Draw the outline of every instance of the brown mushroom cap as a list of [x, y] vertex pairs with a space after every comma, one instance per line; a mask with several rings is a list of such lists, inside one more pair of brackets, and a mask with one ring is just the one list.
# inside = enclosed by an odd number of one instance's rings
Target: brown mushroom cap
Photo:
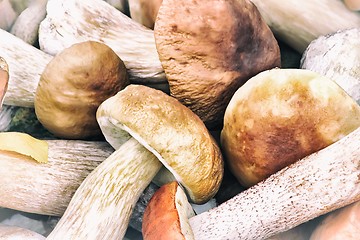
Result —
[[207, 1], [189, 0], [180, 1], [170, 0], [164, 0], [159, 10], [154, 30], [156, 45], [166, 76], [169, 82], [171, 95], [178, 99], [192, 110], [205, 122], [208, 127], [213, 128], [222, 122], [224, 111], [234, 92], [251, 77], [261, 71], [275, 67], [280, 66], [280, 53], [278, 44], [269, 28], [263, 20], [256, 7], [248, 0], [239, 1], [235, 0], [226, 1], [216, 0]]
[[1, 56], [0, 58], [0, 108], [1, 108], [4, 98], [6, 92], [8, 87], [9, 75], [9, 71], [7, 62]]
[[312, 71], [299, 69], [273, 69], [259, 74], [252, 78], [236, 91], [227, 108], [224, 119], [224, 127], [221, 133], [221, 145], [233, 173], [243, 186], [250, 186], [266, 178], [273, 173], [290, 164], [306, 156], [327, 146], [345, 136], [360, 126], [360, 106], [341, 88], [335, 82]]
[[157, 157], [168, 170], [173, 174], [175, 178], [185, 189], [192, 201], [199, 204], [207, 201], [215, 195], [219, 188], [223, 175], [223, 160], [219, 147], [199, 117], [173, 97], [169, 96], [161, 91], [140, 85], [130, 85], [114, 96], [106, 100], [97, 110], [97, 119], [104, 135], [107, 141], [116, 149], [131, 136], [134, 138]]
[[34, 101], [36, 115], [41, 123], [51, 132], [57, 136], [70, 139], [82, 139], [99, 136], [101, 132], [96, 119], [96, 110], [101, 103], [108, 98], [114, 95], [128, 84], [128, 80], [125, 65], [115, 52], [105, 44], [93, 41], [88, 41], [75, 44], [59, 53], [49, 62], [41, 76]]
[[185, 194], [177, 182], [171, 182], [158, 189], [152, 197], [147, 206], [143, 215], [142, 232], [144, 240], [179, 239], [187, 240], [194, 239], [190, 226], [187, 219], [195, 215], [195, 214], [187, 200]]

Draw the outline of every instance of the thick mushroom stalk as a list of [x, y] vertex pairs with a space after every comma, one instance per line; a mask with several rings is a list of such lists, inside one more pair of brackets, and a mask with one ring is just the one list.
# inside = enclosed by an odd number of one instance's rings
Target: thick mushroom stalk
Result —
[[343, 1], [337, 0], [319, 0], [315, 1], [309, 0], [305, 0], [301, 1], [293, 0], [284, 1], [270, 0], [265, 1], [261, 0], [251, 0], [256, 6], [265, 20], [276, 36], [301, 53], [304, 51], [310, 42], [320, 36], [336, 32], [337, 31], [360, 26], [360, 14], [356, 12], [353, 12], [344, 5]]
[[63, 1], [49, 0], [47, 6], [47, 15], [44, 21], [40, 24], [39, 35], [39, 41], [41, 49], [49, 54], [53, 55], [75, 43], [88, 40], [103, 42], [114, 50], [124, 62], [130, 74], [130, 80], [135, 80], [142, 82], [153, 82], [160, 83], [166, 82], [156, 49], [153, 31], [134, 21], [104, 1], [98, 0], [67, 0]]
[[311, 219], [360, 200], [360, 183], [359, 179], [360, 173], [360, 127], [348, 135], [324, 149], [312, 154], [272, 175], [266, 180], [252, 187], [210, 211], [200, 214], [190, 219], [191, 226], [196, 239], [263, 239], [292, 228]]
[[103, 102], [98, 108], [97, 117], [100, 126], [108, 142], [117, 150], [101, 164], [85, 179], [76, 192], [63, 216], [48, 239], [119, 239], [123, 237], [127, 228], [132, 209], [141, 193], [164, 164], [185, 189], [192, 201], [196, 203], [203, 203], [213, 197], [219, 188], [223, 173], [223, 165], [221, 153], [218, 147], [203, 123], [194, 113], [175, 99], [158, 90], [139, 85], [130, 85], [116, 95]]

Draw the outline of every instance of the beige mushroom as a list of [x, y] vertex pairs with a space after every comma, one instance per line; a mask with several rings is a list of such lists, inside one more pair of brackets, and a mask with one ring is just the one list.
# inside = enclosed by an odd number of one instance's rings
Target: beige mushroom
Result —
[[243, 186], [249, 187], [261, 181], [282, 168], [339, 140], [360, 126], [360, 106], [341, 88], [335, 82], [312, 71], [301, 69], [272, 69], [261, 73], [255, 76], [237, 90], [227, 107], [224, 119], [224, 125], [221, 135], [221, 145], [232, 172]]
[[153, 29], [159, 8], [162, 2], [162, 0], [128, 0], [129, 3], [130, 17], [137, 22], [151, 29]]
[[333, 33], [337, 31], [356, 27], [360, 27], [360, 14], [350, 10], [344, 5], [343, 1], [337, 0], [319, 0], [315, 1], [311, 0], [305, 0], [301, 1], [295, 0], [280, 1], [274, 0], [269, 0], [265, 1], [261, 0], [251, 0], [256, 6], [267, 23], [277, 37], [301, 53], [305, 50], [309, 43], [320, 36]]
[[217, 0], [209, 1], [182, 1], [180, 5], [176, 0], [163, 0], [158, 13], [154, 31], [156, 43], [160, 59], [170, 86], [170, 93], [197, 114], [210, 129], [221, 125], [225, 109], [235, 91], [251, 77], [261, 71], [280, 66], [280, 51], [276, 40], [254, 5], [249, 1], [221, 1]]
[[81, 239], [85, 238], [100, 239], [118, 239], [124, 236], [132, 209], [140, 194], [149, 183], [163, 164], [170, 170], [185, 189], [190, 198], [196, 203], [203, 203], [213, 197], [219, 188], [223, 173], [223, 164], [220, 150], [200, 119], [192, 112], [175, 99], [158, 90], [139, 85], [130, 85], [116, 95], [104, 101], [100, 106], [97, 112], [97, 119], [107, 141], [117, 150], [87, 176], [74, 195], [67, 209], [48, 239], [69, 238]]
[[360, 73], [359, 69], [360, 63], [360, 28], [354, 28], [339, 31], [325, 36], [321, 36], [311, 42], [303, 54], [301, 61], [301, 68], [310, 70], [319, 73], [333, 80], [338, 84], [353, 98], [360, 104]]
[[112, 96], [125, 87], [129, 83], [126, 69], [122, 61], [111, 48], [102, 43], [93, 41], [88, 41], [75, 44], [65, 49], [55, 56], [46, 66], [42, 74], [36, 91], [35, 102], [35, 111], [38, 119], [44, 127], [56, 136], [69, 139], [84, 139], [97, 137], [101, 135], [101, 131], [96, 120], [96, 111], [98, 107], [103, 101]]
[[358, 0], [344, 0], [344, 5], [345, 3], [346, 7], [353, 11], [359, 11], [360, 9], [360, 1]]
[[8, 65], [4, 58], [0, 57], [0, 109], [1, 109], [4, 99], [5, 95], [7, 91], [9, 78], [9, 70]]
[[47, 239], [43, 236], [33, 231], [19, 227], [15, 226], [10, 226], [2, 224], [0, 224], [0, 239], [5, 240], [25, 240], [23, 239], [30, 240], [44, 240]]

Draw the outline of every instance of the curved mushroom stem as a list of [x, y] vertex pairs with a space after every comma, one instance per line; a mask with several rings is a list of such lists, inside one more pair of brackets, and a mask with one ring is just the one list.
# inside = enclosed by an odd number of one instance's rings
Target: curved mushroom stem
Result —
[[39, 35], [39, 41], [41, 49], [49, 54], [54, 55], [63, 49], [77, 42], [88, 40], [93, 40], [102, 42], [106, 44], [114, 50], [124, 62], [129, 72], [131, 82], [132, 81], [144, 83], [148, 82], [159, 83], [166, 83], [165, 76], [157, 53], [153, 31], [134, 21], [104, 1], [98, 0], [67, 0], [63, 1], [49, 0], [47, 6], [47, 16], [44, 21], [40, 24]]
[[131, 138], [126, 142], [93, 171], [88, 176], [82, 183], [75, 193], [65, 213], [47, 239], [121, 239], [124, 237], [133, 208], [140, 195], [149, 184], [162, 165], [160, 161], [150, 152], [137, 141], [133, 138]]
[[278, 233], [292, 228], [316, 217], [350, 204], [360, 199], [360, 127], [350, 134], [326, 148], [308, 156], [292, 165], [281, 170], [264, 181], [241, 193], [230, 200], [211, 210], [189, 219], [196, 239], [264, 239]]
[[256, 6], [265, 20], [276, 36], [301, 53], [304, 51], [310, 42], [320, 36], [332, 33], [341, 30], [360, 26], [360, 14], [351, 11], [344, 5], [343, 1], [335, 0], [319, 0], [315, 1], [309, 0], [300, 1], [294, 0], [290, 0], [282, 2], [275, 0], [269, 0], [265, 1], [259, 0], [251, 0]]
[[14, 226], [0, 225], [0, 239], [5, 240], [25, 239], [28, 240], [44, 240], [47, 239], [43, 236], [37, 233], [30, 230]]

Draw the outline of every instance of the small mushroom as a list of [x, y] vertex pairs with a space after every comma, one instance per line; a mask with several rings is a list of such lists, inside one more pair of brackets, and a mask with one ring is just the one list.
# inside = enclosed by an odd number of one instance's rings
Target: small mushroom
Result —
[[188, 201], [185, 193], [181, 187], [175, 181], [162, 186], [161, 188], [157, 190], [149, 202], [144, 212], [142, 232], [144, 240], [179, 239], [185, 239], [190, 240], [194, 238], [188, 219], [196, 214], [194, 212]]
[[137, 22], [151, 29], [153, 29], [159, 8], [162, 2], [162, 0], [129, 0], [130, 17]]
[[312, 71], [301, 69], [272, 69], [258, 74], [249, 80], [237, 90], [227, 107], [224, 119], [224, 125], [221, 135], [221, 145], [225, 156], [232, 172], [243, 186], [249, 187], [266, 178], [275, 172], [288, 165], [339, 140], [360, 126], [360, 106], [341, 88], [335, 82]]
[[104, 101], [98, 108], [97, 117], [100, 126], [108, 142], [117, 150], [88, 175], [77, 190], [63, 216], [47, 239], [69, 238], [80, 239], [88, 238], [99, 239], [118, 239], [124, 236], [132, 209], [140, 194], [149, 183], [163, 164], [173, 173], [194, 203], [203, 203], [213, 197], [219, 188], [223, 173], [223, 164], [220, 150], [203, 123], [194, 113], [175, 99], [158, 90], [139, 85], [130, 85], [116, 95]]
[[222, 1], [216, 0], [210, 1], [181, 1], [181, 5], [177, 0], [163, 0], [158, 13], [154, 31], [156, 45], [162, 65], [169, 83], [171, 95], [187, 106], [199, 116], [209, 128], [215, 128], [222, 123], [224, 111], [234, 92], [252, 76], [264, 70], [280, 66], [280, 52], [278, 44], [271, 31], [261, 17], [255, 6], [249, 0], [241, 1]]
[[8, 65], [4, 58], [0, 57], [0, 109], [1, 109], [4, 99], [5, 95], [7, 91], [9, 78], [9, 70]]
[[333, 33], [337, 31], [356, 27], [360, 27], [360, 14], [350, 10], [344, 5], [343, 1], [337, 0], [319, 0], [315, 1], [311, 0], [305, 0], [301, 1], [295, 0], [280, 1], [274, 0], [251, 0], [259, 10], [262, 16], [273, 32], [275, 36], [295, 49], [302, 54], [311, 41], [321, 36]]
[[339, 31], [325, 36], [321, 36], [311, 42], [303, 54], [301, 61], [301, 68], [311, 70], [327, 77], [333, 80], [338, 84], [352, 97], [360, 104], [360, 57], [359, 59], [360, 51], [360, 28], [354, 28]]
[[25, 240], [23, 239], [30, 240], [45, 240], [46, 238], [40, 234], [30, 230], [23, 228], [15, 226], [10, 226], [2, 224], [0, 224], [0, 239], [5, 240]]
[[96, 111], [99, 105], [106, 99], [114, 95], [128, 84], [128, 79], [126, 69], [122, 61], [114, 51], [105, 44], [93, 41], [87, 41], [75, 44], [56, 55], [47, 65], [42, 74], [36, 91], [35, 102], [35, 111], [38, 119], [44, 127], [56, 136], [69, 139], [84, 139], [97, 137], [101, 135], [101, 131], [96, 120]]
[[344, 0], [344, 5], [345, 3], [346, 7], [353, 11], [359, 11], [360, 9], [360, 1], [358, 0]]
[[360, 233], [360, 201], [359, 201], [352, 204], [337, 210], [333, 212], [328, 214], [322, 221], [311, 235], [310, 240], [340, 240], [344, 239], [349, 240], [355, 240], [359, 239]]

